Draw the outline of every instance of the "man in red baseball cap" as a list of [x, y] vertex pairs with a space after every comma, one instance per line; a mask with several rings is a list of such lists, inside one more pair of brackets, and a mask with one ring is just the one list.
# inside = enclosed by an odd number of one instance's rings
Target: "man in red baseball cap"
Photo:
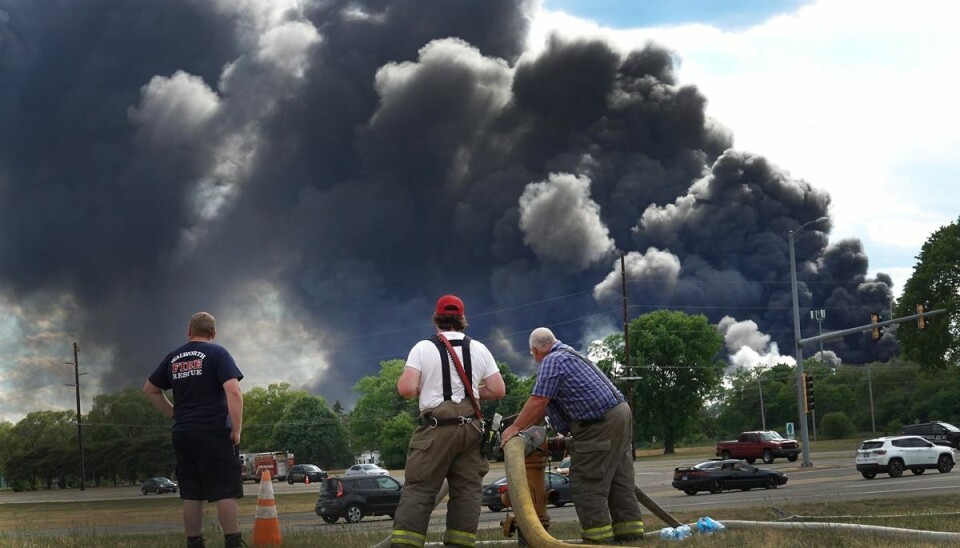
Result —
[[463, 303], [461, 299], [454, 295], [448, 294], [439, 298], [437, 302], [435, 314], [438, 316], [448, 315], [457, 316], [465, 316], [465, 311]]
[[479, 401], [501, 399], [505, 394], [505, 385], [495, 361], [485, 345], [466, 336], [463, 332], [467, 326], [464, 303], [457, 296], [450, 294], [438, 298], [433, 319], [438, 334], [416, 344], [410, 352], [397, 386], [400, 396], [419, 399], [420, 425], [414, 432], [408, 448], [403, 495], [395, 514], [391, 547], [423, 547], [436, 495], [446, 478], [449, 485], [444, 545], [471, 547], [475, 545], [479, 519], [482, 479], [489, 470], [489, 463], [480, 450], [482, 426], [478, 417]]

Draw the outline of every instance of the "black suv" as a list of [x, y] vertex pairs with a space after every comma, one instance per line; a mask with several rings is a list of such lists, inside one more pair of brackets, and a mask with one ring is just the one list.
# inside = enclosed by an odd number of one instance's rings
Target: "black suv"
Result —
[[312, 464], [293, 465], [288, 472], [287, 481], [290, 485], [296, 482], [306, 483], [313, 482], [320, 483], [328, 477], [328, 473], [317, 466]]
[[365, 516], [387, 515], [392, 519], [399, 504], [403, 486], [395, 479], [389, 476], [345, 476], [326, 479], [322, 486], [315, 507], [316, 514], [328, 523], [335, 523], [340, 517], [349, 523], [357, 523]]
[[945, 422], [937, 421], [933, 422], [905, 425], [901, 431], [901, 435], [914, 435], [922, 437], [935, 444], [948, 446], [960, 449], [960, 429], [953, 425]]

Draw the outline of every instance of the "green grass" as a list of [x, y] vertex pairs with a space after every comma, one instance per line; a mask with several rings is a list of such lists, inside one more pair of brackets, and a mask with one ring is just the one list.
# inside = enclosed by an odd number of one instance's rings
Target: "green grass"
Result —
[[[9, 505], [0, 511], [3, 520], [0, 547], [32, 548], [97, 547], [117, 548], [135, 546], [182, 547], [184, 543], [181, 533], [93, 534], [88, 525], [68, 524], [82, 516], [102, 523], [110, 521], [123, 526], [168, 522], [171, 518], [179, 519], [179, 502], [172, 498], [150, 504], [140, 499], [94, 503], [53, 503], [29, 505]], [[861, 501], [781, 505], [787, 515], [810, 516], [818, 521], [872, 525], [960, 533], [960, 515], [951, 511], [960, 505], [960, 495], [943, 495], [935, 497], [878, 499]], [[712, 547], [777, 546], [782, 547], [837, 546], [880, 548], [901, 548], [905, 546], [941, 546], [945, 544], [882, 537], [866, 532], [849, 533], [809, 530], [730, 530], [710, 536], [696, 535], [683, 542], [685, 546]], [[323, 528], [319, 531], [283, 531], [283, 547], [336, 546], [340, 548], [370, 547], [388, 535], [386, 531], [368, 532], [350, 531], [343, 528]], [[773, 521], [773, 510], [764, 507], [720, 509], [710, 514], [715, 520]], [[575, 522], [555, 522], [549, 531], [558, 539], [578, 538], [579, 529]], [[302, 510], [302, 502], [293, 502], [307, 495], [278, 496], [283, 526], [283, 507], [298, 504], [297, 511]], [[222, 546], [222, 536], [214, 526], [204, 531], [209, 546]], [[480, 540], [503, 540], [499, 527], [480, 531]], [[647, 531], [654, 531], [663, 527], [663, 523], [647, 513], [645, 518]], [[664, 541], [656, 537], [643, 542], [643, 546], [677, 546], [676, 541]], [[693, 522], [703, 514], [687, 512], [674, 514], [681, 522]], [[60, 514], [69, 507], [83, 504], [84, 510], [68, 518]], [[63, 535], [51, 536], [42, 532], [55, 527], [67, 529]], [[431, 530], [428, 541], [439, 541], [443, 531]], [[251, 531], [244, 530], [249, 543]], [[215, 519], [211, 509], [207, 517]], [[11, 513], [10, 506], [19, 507]], [[17, 514], [13, 521], [10, 514]]]

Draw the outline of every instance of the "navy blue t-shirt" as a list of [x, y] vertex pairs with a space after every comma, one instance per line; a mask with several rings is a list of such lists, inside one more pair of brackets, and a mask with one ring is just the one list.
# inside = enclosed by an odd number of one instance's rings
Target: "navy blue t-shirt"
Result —
[[240, 381], [243, 377], [230, 353], [220, 345], [209, 342], [192, 341], [187, 343], [168, 354], [148, 379], [154, 385], [164, 390], [173, 389], [175, 431], [198, 430], [228, 430], [232, 429], [223, 383], [235, 378]]

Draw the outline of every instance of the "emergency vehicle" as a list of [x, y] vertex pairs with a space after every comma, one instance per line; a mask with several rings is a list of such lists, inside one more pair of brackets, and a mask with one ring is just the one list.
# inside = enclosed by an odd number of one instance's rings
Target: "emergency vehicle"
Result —
[[253, 480], [259, 484], [263, 470], [269, 470], [272, 480], [285, 481], [291, 467], [295, 464], [294, 454], [282, 451], [274, 452], [250, 453], [240, 453], [241, 475], [242, 481]]

